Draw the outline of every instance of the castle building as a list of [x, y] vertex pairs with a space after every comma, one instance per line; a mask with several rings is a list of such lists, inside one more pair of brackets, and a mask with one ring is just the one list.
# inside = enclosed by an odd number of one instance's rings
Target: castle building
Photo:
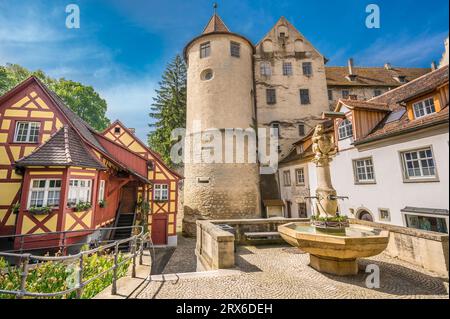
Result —
[[[271, 129], [278, 134], [278, 159], [284, 159], [296, 147], [295, 143], [306, 136], [321, 119], [321, 114], [330, 109], [341, 96], [348, 97], [356, 96], [365, 101], [426, 74], [430, 69], [393, 68], [388, 65], [381, 68], [354, 68], [352, 60], [347, 67], [326, 67], [327, 59], [283, 16], [268, 33], [255, 46], [246, 38], [230, 31], [218, 15], [214, 13], [201, 35], [189, 42], [183, 51], [187, 65], [187, 113], [185, 154], [190, 160], [200, 158], [206, 153], [210, 155], [216, 151], [211, 151], [210, 140], [224, 138], [219, 136], [209, 137], [206, 142], [194, 138], [198, 132], [194, 127], [200, 123], [202, 133], [207, 133], [209, 128], [215, 128], [223, 131], [227, 128], [259, 128]], [[260, 174], [260, 164], [248, 161], [243, 163], [223, 163], [223, 152], [215, 157], [220, 160], [200, 163], [185, 160], [184, 214], [183, 231], [190, 235], [195, 235], [195, 220], [200, 219], [223, 219], [286, 216], [285, 203], [281, 196], [278, 174]], [[263, 152], [260, 143], [254, 152]], [[269, 143], [267, 137], [265, 151]], [[233, 159], [237, 150], [233, 149]]]
[[[195, 130], [195, 123], [201, 124], [201, 133], [207, 133], [208, 129], [214, 128], [223, 132], [228, 128], [250, 128], [256, 125], [253, 64], [254, 47], [250, 41], [241, 35], [231, 32], [216, 14], [211, 19], [201, 35], [192, 40], [185, 48], [184, 53], [187, 64], [187, 96], [186, 153], [190, 155], [191, 161], [185, 160], [184, 201], [184, 213], [183, 232], [192, 235], [196, 234], [196, 219], [215, 219], [252, 218], [260, 216], [259, 169], [258, 163], [247, 158], [241, 163], [225, 163], [225, 152], [212, 155], [221, 157], [216, 161], [209, 163], [197, 161], [201, 156], [210, 151], [207, 146], [199, 146], [195, 139], [198, 135]], [[236, 156], [237, 144], [231, 152]], [[191, 137], [194, 143], [188, 142]], [[253, 153], [256, 157], [256, 148]]]

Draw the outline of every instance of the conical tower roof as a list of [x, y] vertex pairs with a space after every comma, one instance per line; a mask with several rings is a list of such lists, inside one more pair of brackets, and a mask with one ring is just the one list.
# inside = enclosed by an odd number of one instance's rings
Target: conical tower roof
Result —
[[254, 53], [255, 48], [251, 41], [244, 36], [230, 31], [218, 14], [215, 12], [208, 22], [208, 23], [201, 34], [190, 41], [185, 47], [183, 51], [183, 56], [187, 62], [187, 52], [190, 46], [196, 41], [204, 37], [207, 37], [211, 35], [217, 34], [221, 34], [225, 36], [229, 36], [227, 35], [238, 37], [246, 41], [252, 48]]
[[211, 18], [209, 21], [202, 34], [205, 34], [217, 32], [230, 32], [228, 28], [220, 17], [215, 13]]

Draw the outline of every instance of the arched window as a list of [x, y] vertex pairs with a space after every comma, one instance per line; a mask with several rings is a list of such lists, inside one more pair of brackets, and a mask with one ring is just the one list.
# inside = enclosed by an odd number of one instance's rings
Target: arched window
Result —
[[372, 216], [368, 211], [364, 210], [360, 211], [358, 215], [358, 219], [365, 221], [373, 222], [374, 221]]
[[353, 136], [352, 123], [350, 120], [346, 119], [345, 120], [341, 122], [338, 128], [338, 131], [339, 139], [342, 140], [350, 137]]

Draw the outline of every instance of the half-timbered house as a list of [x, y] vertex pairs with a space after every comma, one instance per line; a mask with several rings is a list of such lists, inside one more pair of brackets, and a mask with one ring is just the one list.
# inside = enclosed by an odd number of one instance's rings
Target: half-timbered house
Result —
[[[120, 125], [127, 136], [122, 135], [116, 140], [105, 134], [98, 133], [67, 107], [61, 99], [37, 78], [30, 77], [0, 98], [0, 235], [39, 235], [39, 242], [32, 237], [20, 237], [24, 246], [33, 248], [56, 243], [62, 238], [49, 233], [65, 231], [81, 231], [64, 237], [66, 244], [78, 241], [93, 229], [115, 225], [121, 216], [129, 215], [130, 226], [136, 222], [136, 214], [143, 202], [150, 202], [150, 214], [163, 212], [163, 222], [159, 222], [159, 217], [150, 219], [154, 240], [157, 244], [167, 244], [169, 235], [175, 236], [176, 204], [179, 176], [170, 171], [158, 156], [135, 137], [131, 131]], [[126, 139], [136, 141], [135, 145], [117, 142]], [[176, 237], [169, 240], [176, 243]], [[154, 189], [152, 180], [156, 181]]]

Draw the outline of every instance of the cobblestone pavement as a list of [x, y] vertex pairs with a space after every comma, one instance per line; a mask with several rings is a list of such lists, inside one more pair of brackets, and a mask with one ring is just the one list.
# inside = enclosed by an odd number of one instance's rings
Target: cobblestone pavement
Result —
[[[220, 270], [216, 277], [208, 277], [180, 278], [169, 281], [150, 281], [144, 290], [140, 292], [137, 298], [185, 298], [200, 299], [217, 298], [221, 299], [256, 298], [281, 298], [285, 299], [320, 298], [427, 298], [449, 298], [448, 291], [448, 281], [434, 275], [416, 267], [383, 254], [375, 257], [360, 260], [360, 272], [357, 276], [347, 277], [340, 277], [322, 274], [308, 266], [309, 256], [292, 247], [284, 246], [268, 246], [264, 247], [244, 246], [238, 248], [236, 261], [237, 267], [241, 272], [236, 274], [220, 275]], [[183, 239], [164, 273], [177, 268], [175, 264], [180, 262], [178, 269], [181, 273], [186, 270], [195, 268], [195, 258], [192, 257], [195, 241], [191, 239]], [[377, 264], [380, 268], [380, 289], [367, 289], [365, 283], [366, 278], [365, 267], [370, 264]]]
[[178, 245], [169, 261], [163, 271], [163, 274], [181, 273], [196, 272], [196, 259], [195, 252], [196, 240], [193, 238], [187, 238], [180, 235], [178, 237]]

